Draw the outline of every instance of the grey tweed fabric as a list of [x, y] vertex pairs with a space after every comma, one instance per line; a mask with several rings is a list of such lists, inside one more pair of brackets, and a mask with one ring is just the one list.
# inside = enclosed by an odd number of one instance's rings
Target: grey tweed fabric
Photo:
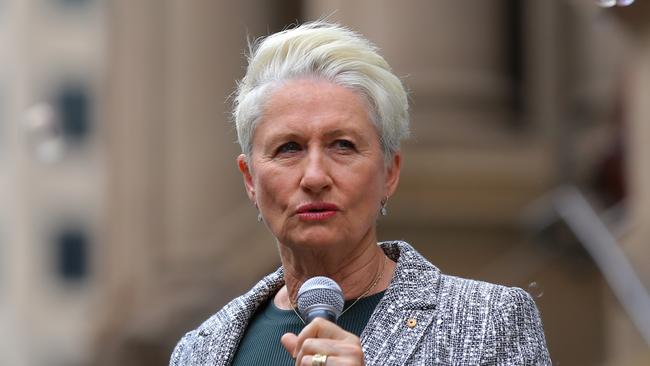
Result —
[[[386, 254], [397, 263], [394, 277], [360, 337], [367, 365], [551, 365], [539, 313], [532, 298], [523, 290], [445, 275], [405, 242], [394, 241], [380, 243]], [[281, 268], [260, 281], [248, 292], [232, 301], [196, 329], [186, 334], [178, 343], [171, 357], [169, 366], [230, 365], [249, 321], [259, 306], [271, 298], [283, 285], [283, 270]]]

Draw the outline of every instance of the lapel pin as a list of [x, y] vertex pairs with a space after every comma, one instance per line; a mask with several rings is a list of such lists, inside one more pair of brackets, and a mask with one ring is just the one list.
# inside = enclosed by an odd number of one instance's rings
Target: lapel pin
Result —
[[417, 320], [414, 318], [409, 318], [406, 323], [409, 328], [414, 328], [417, 324]]

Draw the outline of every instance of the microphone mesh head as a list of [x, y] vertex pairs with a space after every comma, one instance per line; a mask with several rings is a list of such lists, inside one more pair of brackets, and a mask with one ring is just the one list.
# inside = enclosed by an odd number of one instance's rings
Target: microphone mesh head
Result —
[[310, 307], [317, 304], [324, 304], [332, 306], [335, 310], [337, 318], [343, 310], [344, 303], [344, 299], [342, 291], [338, 284], [333, 280], [327, 277], [321, 276], [309, 278], [298, 290], [297, 301], [298, 309], [302, 315]]

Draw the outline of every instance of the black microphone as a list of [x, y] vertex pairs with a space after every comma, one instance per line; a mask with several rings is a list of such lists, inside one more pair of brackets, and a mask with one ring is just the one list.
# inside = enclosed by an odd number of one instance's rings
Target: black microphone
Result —
[[298, 292], [297, 299], [298, 310], [306, 323], [310, 322], [316, 318], [320, 317], [335, 323], [343, 310], [344, 303], [344, 299], [342, 291], [338, 284], [333, 280], [327, 277], [321, 276], [309, 278], [301, 287]]

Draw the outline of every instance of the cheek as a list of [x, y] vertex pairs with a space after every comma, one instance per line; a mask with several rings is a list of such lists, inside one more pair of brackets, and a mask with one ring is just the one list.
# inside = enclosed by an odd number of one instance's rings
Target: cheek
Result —
[[352, 174], [346, 178], [348, 182], [349, 189], [353, 192], [355, 192], [356, 198], [365, 207], [378, 205], [380, 200], [382, 199], [384, 183], [383, 179], [383, 175], [381, 171], [381, 167], [368, 168], [364, 171], [357, 170], [357, 174], [352, 173], [355, 170], [350, 170]]
[[277, 210], [279, 206], [283, 206], [287, 203], [282, 201], [286, 198], [287, 187], [290, 187], [290, 177], [288, 173], [269, 169], [261, 169], [255, 182], [258, 199], [260, 203], [266, 206], [265, 209], [270, 210]]

